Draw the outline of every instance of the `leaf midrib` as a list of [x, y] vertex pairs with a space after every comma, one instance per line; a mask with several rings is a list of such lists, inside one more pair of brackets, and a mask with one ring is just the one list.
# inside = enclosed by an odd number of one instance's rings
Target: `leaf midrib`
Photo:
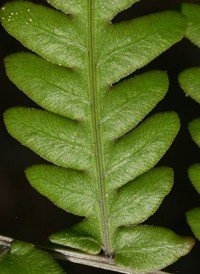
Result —
[[88, 57], [89, 63], [88, 61], [89, 77], [89, 89], [91, 93], [91, 98], [92, 104], [91, 108], [92, 122], [92, 132], [94, 140], [95, 152], [95, 157], [97, 177], [98, 184], [100, 212], [102, 238], [105, 255], [109, 256], [112, 253], [110, 244], [109, 235], [108, 219], [106, 199], [106, 193], [104, 177], [103, 155], [102, 144], [100, 129], [99, 124], [100, 126], [99, 116], [100, 118], [99, 111], [99, 92], [97, 87], [96, 68], [96, 61], [95, 54], [96, 56], [95, 45], [96, 41], [95, 36], [95, 9], [94, 0], [87, 0], [88, 14]]

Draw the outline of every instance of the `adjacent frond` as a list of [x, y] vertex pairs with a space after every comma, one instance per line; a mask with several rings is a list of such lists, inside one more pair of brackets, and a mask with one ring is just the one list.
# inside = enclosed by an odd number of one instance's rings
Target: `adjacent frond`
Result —
[[182, 5], [182, 13], [187, 17], [188, 21], [188, 25], [186, 31], [186, 37], [192, 41], [193, 43], [199, 47], [200, 47], [200, 9], [200, 5], [197, 4], [185, 3], [183, 4]]
[[[188, 26], [186, 32], [186, 37], [192, 42], [200, 48], [200, 5], [192, 4], [182, 4], [182, 10], [183, 14], [187, 16], [188, 22]], [[196, 67], [190, 68], [182, 72], [179, 76], [179, 82], [183, 90], [192, 98], [198, 103], [200, 103], [200, 67]], [[187, 212], [186, 216], [189, 224], [195, 236], [200, 240], [200, 208], [196, 208]], [[196, 189], [200, 194], [200, 164], [193, 164], [188, 170], [189, 178]], [[193, 140], [194, 140], [196, 144], [200, 147], [200, 118], [197, 118], [190, 122], [189, 127], [189, 131]]]

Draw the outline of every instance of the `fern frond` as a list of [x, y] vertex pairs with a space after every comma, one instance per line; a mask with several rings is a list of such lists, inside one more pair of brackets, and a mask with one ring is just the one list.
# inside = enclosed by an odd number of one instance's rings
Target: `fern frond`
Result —
[[[149, 271], [162, 268], [189, 252], [193, 244], [191, 239], [181, 238], [168, 230], [137, 225], [154, 213], [172, 186], [173, 174], [170, 168], [153, 168], [169, 148], [179, 129], [179, 120], [176, 114], [172, 112], [156, 114], [141, 122], [166, 94], [168, 87], [168, 79], [165, 72], [157, 71], [147, 72], [128, 80], [118, 81], [146, 65], [182, 38], [185, 31], [186, 22], [183, 16], [173, 11], [161, 12], [112, 25], [111, 20], [116, 14], [134, 4], [136, 0], [111, 1], [89, 0], [67, 1], [49, 0], [48, 2], [61, 11], [22, 1], [7, 3], [1, 11], [1, 21], [6, 30], [28, 48], [40, 56], [29, 53], [20, 53], [7, 57], [5, 61], [8, 76], [20, 89], [45, 110], [14, 108], [7, 111], [4, 116], [7, 129], [15, 138], [50, 162], [58, 166], [41, 165], [28, 168], [26, 174], [31, 184], [42, 194], [46, 196], [54, 203], [65, 210], [85, 218], [82, 222], [50, 237], [51, 241], [92, 254], [97, 254], [103, 249], [108, 264], [126, 267], [138, 271]], [[147, 240], [150, 248], [146, 247]]]
[[[182, 10], [183, 14], [187, 16], [188, 22], [188, 26], [186, 32], [186, 37], [197, 46], [200, 47], [200, 5], [194, 4], [188, 4], [186, 3], [182, 5]], [[180, 85], [185, 92], [198, 103], [200, 103], [200, 67], [195, 67], [184, 70], [179, 76], [179, 81]], [[200, 208], [194, 208], [196, 209], [189, 210], [186, 215], [189, 224], [195, 236], [200, 240]], [[193, 164], [188, 170], [188, 174], [191, 181], [196, 190], [200, 193], [200, 164]], [[200, 118], [196, 118], [190, 122], [189, 127], [189, 131], [192, 138], [200, 148]]]

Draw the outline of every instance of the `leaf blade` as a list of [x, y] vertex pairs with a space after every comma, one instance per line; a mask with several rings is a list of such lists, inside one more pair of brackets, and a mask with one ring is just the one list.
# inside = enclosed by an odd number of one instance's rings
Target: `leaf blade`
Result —
[[192, 238], [186, 239], [177, 235], [171, 231], [163, 228], [157, 227], [139, 226], [131, 228], [122, 228], [118, 233], [116, 237], [115, 243], [116, 255], [115, 260], [118, 264], [126, 266], [136, 270], [137, 271], [152, 271], [156, 269], [161, 269], [165, 267], [175, 261], [181, 256], [183, 256], [188, 253], [188, 248], [190, 249], [194, 242]]
[[89, 218], [85, 219], [80, 223], [64, 230], [56, 233], [50, 236], [50, 241], [57, 244], [77, 249], [92, 255], [96, 255], [100, 253], [103, 247], [102, 248], [101, 239], [101, 235], [97, 235], [99, 234], [98, 227], [101, 223], [96, 223], [93, 218]]
[[197, 102], [200, 103], [200, 67], [193, 67], [195, 68], [190, 68], [183, 71], [179, 76], [179, 84], [180, 84], [182, 89]]
[[189, 131], [194, 142], [199, 146], [200, 146], [200, 118], [196, 118], [192, 120], [189, 124]]
[[64, 169], [60, 167], [53, 166], [47, 165], [37, 165], [31, 167], [26, 170], [26, 176], [29, 181], [33, 187], [37, 189], [41, 194], [47, 197], [58, 206], [63, 209], [76, 215], [83, 216], [89, 216], [93, 215], [98, 214], [96, 201], [94, 195], [92, 195], [95, 191], [95, 187], [90, 183], [92, 180], [88, 175], [83, 172], [68, 169]]
[[[109, 85], [116, 82], [144, 66], [157, 57], [166, 50], [173, 44], [181, 40], [185, 32], [186, 25], [185, 22], [185, 18], [181, 15], [175, 12], [161, 12], [163, 13], [154, 14], [134, 19], [130, 21], [111, 25], [105, 34], [105, 39], [99, 42], [102, 50], [99, 52], [97, 67], [99, 71], [100, 77], [104, 82], [100, 83], [103, 85]], [[113, 37], [112, 42], [108, 37]], [[109, 44], [105, 42], [110, 40]], [[127, 65], [124, 67], [124, 62]], [[124, 31], [126, 28], [126, 34]]]
[[199, 194], [200, 194], [200, 163], [196, 163], [198, 164], [193, 164], [188, 170], [188, 174], [191, 181], [193, 185]]
[[[88, 115], [88, 107], [90, 104], [87, 94], [87, 86], [85, 86], [85, 82], [77, 72], [52, 64], [37, 56], [29, 53], [19, 53], [8, 56], [5, 60], [6, 72], [11, 81], [28, 96], [39, 105], [45, 109], [54, 113], [76, 120], [84, 120]], [[27, 81], [23, 81], [25, 77]], [[64, 103], [68, 100], [68, 104]]]
[[82, 14], [84, 11], [84, 1], [78, 0], [70, 0], [67, 2], [64, 0], [47, 0], [47, 2], [51, 4], [51, 5], [67, 14], [78, 15]]
[[18, 1], [11, 3], [7, 3], [1, 11], [2, 24], [10, 34], [20, 41], [23, 45], [50, 61], [68, 67], [77, 68], [84, 67], [83, 59], [87, 51], [84, 44], [82, 44], [83, 39], [81, 39], [81, 30], [77, 31], [78, 26], [75, 21], [72, 24], [71, 18], [59, 12], [43, 6], [24, 1]]
[[[73, 121], [51, 113], [40, 110], [23, 108], [23, 107], [8, 109], [4, 114], [4, 118], [6, 122], [6, 126], [8, 131], [23, 144], [30, 148], [47, 160], [61, 166], [80, 170], [84, 170], [89, 167], [92, 155], [88, 153], [89, 149], [87, 146], [88, 142], [84, 142], [88, 135], [85, 135], [83, 127]], [[82, 162], [80, 156], [86, 160]]]
[[141, 0], [130, 0], [122, 1], [118, 0], [114, 2], [111, 0], [109, 0], [104, 2], [100, 1], [97, 1], [97, 5], [96, 7], [99, 11], [99, 19], [105, 21], [103, 20], [107, 21], [113, 19], [113, 17], [122, 11], [129, 8], [132, 5], [136, 3]]
[[[106, 182], [112, 189], [120, 187], [128, 181], [132, 180], [146, 171], [153, 167], [160, 159], [167, 150], [171, 144], [177, 134], [179, 130], [180, 124], [178, 116], [172, 112], [167, 113], [162, 113], [153, 115], [145, 121], [135, 130], [119, 140], [113, 147], [113, 150], [109, 151], [109, 157], [108, 168], [105, 174], [106, 178]], [[115, 182], [110, 186], [110, 181]]]
[[9, 254], [6, 254], [1, 257], [0, 255], [0, 273], [3, 274], [17, 274], [21, 273], [26, 274], [36, 274], [41, 273], [58, 274], [62, 274], [66, 273], [61, 268], [53, 259], [48, 253], [40, 250], [36, 248], [31, 244], [26, 243], [17, 241], [14, 241], [11, 245], [11, 250]]
[[186, 32], [186, 37], [192, 41], [190, 42], [192, 42], [199, 47], [200, 47], [200, 40], [199, 36], [200, 30], [200, 6], [197, 4], [185, 3], [181, 5], [182, 9], [182, 13], [187, 16], [188, 20], [188, 24]]
[[162, 167], [158, 167], [160, 168], [155, 168], [145, 173], [131, 182], [130, 182], [120, 189], [119, 189], [117, 193], [116, 198], [113, 202], [111, 212], [111, 223], [114, 228], [121, 226], [135, 225], [143, 222], [157, 210], [164, 198], [170, 191], [172, 187], [173, 181], [173, 172], [170, 168]]
[[122, 136], [126, 133], [134, 128], [156, 105], [163, 98], [167, 91], [168, 87], [168, 78], [165, 72], [157, 71], [151, 71], [142, 74], [118, 84], [107, 93], [105, 95], [104, 99], [104, 103], [102, 111], [101, 124], [105, 133], [103, 134], [111, 140], [116, 139]]
[[197, 239], [200, 240], [200, 208], [194, 208], [190, 210], [186, 213], [186, 215], [187, 221], [190, 226], [192, 230], [192, 231]]

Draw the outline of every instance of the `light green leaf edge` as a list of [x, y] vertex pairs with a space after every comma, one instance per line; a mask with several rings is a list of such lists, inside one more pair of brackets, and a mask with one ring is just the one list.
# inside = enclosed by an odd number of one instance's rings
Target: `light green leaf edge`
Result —
[[[185, 3], [181, 5], [182, 9], [182, 13], [186, 16], [188, 20], [188, 24], [185, 36], [193, 43], [200, 48], [200, 5], [194, 4]], [[187, 69], [180, 74], [178, 79], [181, 87], [186, 93], [198, 103], [200, 103], [200, 67], [196, 67]], [[195, 208], [190, 210], [186, 213], [186, 217], [187, 221], [191, 228], [196, 238], [200, 241], [200, 208]], [[189, 178], [196, 190], [200, 193], [200, 163], [191, 165], [188, 170], [188, 174]], [[189, 131], [192, 138], [196, 144], [200, 147], [200, 117], [192, 120], [189, 124]]]
[[185, 92], [188, 95], [198, 103], [200, 103], [200, 67], [191, 67], [193, 68], [189, 68], [180, 73], [179, 78], [179, 83], [181, 87]]
[[195, 188], [200, 195], [200, 163], [196, 163], [198, 164], [193, 164], [188, 170], [188, 175]]
[[200, 207], [196, 208], [194, 208], [188, 211], [187, 211], [186, 215], [187, 221], [190, 226], [192, 231], [197, 239], [200, 241]]
[[189, 127], [188, 128], [191, 136], [193, 140], [197, 145], [199, 148], [200, 146], [200, 119], [199, 117], [194, 119], [189, 123]]
[[[153, 214], [163, 199], [168, 193], [172, 184], [172, 173], [168, 168], [150, 170], [159, 160], [170, 146], [179, 129], [179, 121], [176, 114], [172, 113], [156, 114], [148, 119], [127, 135], [123, 136], [135, 127], [165, 95], [168, 84], [166, 73], [157, 71], [145, 73], [110, 88], [112, 84], [145, 65], [182, 38], [185, 30], [185, 21], [183, 17], [175, 12], [164, 12], [112, 25], [106, 24], [118, 13], [137, 1], [117, 1], [110, 6], [110, 1], [71, 1], [67, 3], [63, 1], [49, 0], [50, 4], [70, 15], [68, 16], [57, 11], [22, 1], [18, 1], [5, 5], [1, 11], [1, 21], [6, 30], [26, 46], [47, 60], [47, 62], [40, 58], [30, 54], [20, 54], [6, 58], [6, 64], [7, 74], [15, 84], [40, 105], [50, 112], [21, 108], [10, 109], [4, 115], [8, 131], [23, 144], [29, 147], [47, 160], [61, 167], [53, 167], [49, 172], [49, 166], [29, 168], [26, 173], [30, 181], [38, 190], [42, 185], [41, 180], [44, 170], [49, 174], [46, 179], [50, 179], [53, 171], [62, 177], [62, 173], [67, 172], [71, 187], [78, 183], [77, 178], [81, 176], [86, 186], [83, 193], [90, 199], [89, 206], [79, 210], [79, 200], [76, 195], [69, 199], [68, 206], [66, 200], [62, 202], [57, 197], [52, 195], [55, 189], [50, 186], [48, 194], [40, 189], [41, 193], [48, 196], [56, 204], [62, 207], [65, 202], [67, 211], [73, 204], [76, 215], [87, 216], [85, 220], [72, 228], [51, 237], [54, 242], [76, 248], [92, 254], [98, 254], [102, 247], [106, 255], [110, 256], [116, 251], [112, 249], [116, 244], [115, 233], [122, 224], [123, 216], [117, 222], [110, 217], [115, 211], [114, 204], [118, 205], [118, 198], [123, 207], [131, 198], [128, 194], [130, 189], [142, 190], [141, 184], [145, 178], [157, 172], [162, 178], [164, 169], [167, 176], [160, 181], [166, 183], [166, 190], [161, 193], [154, 190], [154, 184], [157, 178], [152, 176], [152, 185], [148, 189], [154, 197], [151, 202], [151, 208], [139, 219], [126, 218], [126, 222], [133, 225], [143, 221]], [[177, 258], [188, 253], [194, 243], [186, 238], [181, 244], [182, 248]], [[71, 106], [59, 111], [63, 98], [67, 95]], [[28, 75], [32, 71], [35, 85], [28, 81], [23, 81], [24, 73]], [[26, 69], [17, 62], [21, 59], [21, 64], [26, 62], [26, 58], [32, 61], [36, 66], [30, 68], [27, 62]], [[47, 68], [47, 73], [44, 77], [38, 70], [38, 63]], [[52, 91], [42, 90], [47, 85], [52, 85], [56, 92], [51, 101]], [[94, 137], [88, 135], [89, 129], [88, 125], [89, 117], [91, 117]], [[67, 89], [62, 83], [62, 78], [65, 73], [68, 80]], [[90, 94], [83, 94], [88, 88], [84, 82], [88, 78]], [[162, 257], [162, 267], [166, 266], [170, 261]], [[158, 265], [150, 266], [145, 265], [145, 270], [152, 270]], [[54, 75], [53, 86], [51, 82], [46, 75]], [[150, 92], [155, 92], [155, 96], [147, 96], [146, 89]], [[95, 42], [100, 32], [105, 37]], [[136, 199], [137, 203], [145, 209], [145, 204]], [[98, 185], [88, 183], [96, 180], [96, 174], [98, 179]], [[120, 93], [120, 88], [126, 96], [124, 100]], [[37, 175], [40, 179], [39, 185], [34, 179]], [[99, 101], [105, 102], [100, 110]], [[87, 25], [85, 33], [83, 27], [86, 21]], [[60, 186], [67, 183], [62, 179]], [[92, 112], [87, 112], [92, 104]], [[87, 17], [85, 14], [86, 6], [88, 10]], [[122, 194], [117, 197], [118, 189]], [[142, 202], [147, 197], [143, 194]], [[95, 176], [91, 171], [96, 169]], [[68, 169], [61, 171], [63, 166]], [[137, 97], [141, 92], [143, 97]], [[75, 79], [78, 75], [80, 82]], [[87, 69], [83, 68], [87, 62]], [[98, 32], [94, 29], [99, 26]], [[89, 160], [94, 159], [95, 164]], [[34, 93], [34, 88], [39, 93]], [[133, 162], [137, 163], [134, 168]], [[124, 30], [129, 34], [129, 38]]]
[[62, 269], [56, 262], [48, 253], [37, 248], [31, 244], [18, 241], [12, 241], [9, 253], [0, 254], [0, 274], [17, 274], [21, 273], [26, 274], [39, 274], [37, 273], [44, 274], [62, 274], [66, 273]]

